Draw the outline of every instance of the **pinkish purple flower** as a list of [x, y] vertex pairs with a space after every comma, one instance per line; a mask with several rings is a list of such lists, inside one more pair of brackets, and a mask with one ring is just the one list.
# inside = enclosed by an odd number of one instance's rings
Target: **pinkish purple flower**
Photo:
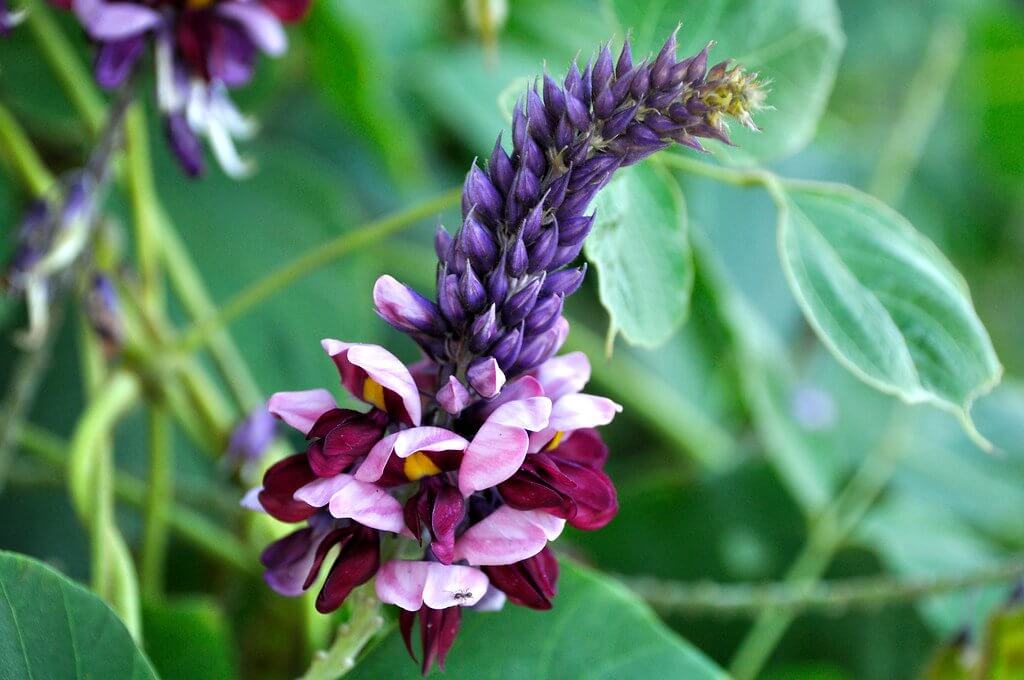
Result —
[[11, 10], [8, 0], [0, 0], [0, 37], [6, 36], [10, 30], [23, 21], [26, 10]]
[[228, 95], [228, 90], [250, 82], [258, 53], [277, 57], [288, 48], [282, 23], [301, 20], [308, 8], [308, 0], [224, 0], [184, 5], [173, 0], [118, 0], [54, 0], [57, 5], [73, 11], [90, 38], [98, 44], [93, 74], [101, 86], [113, 89], [125, 81], [151, 42], [155, 56], [158, 104], [164, 119], [169, 145], [186, 173], [195, 177], [205, 168], [199, 137], [205, 138], [224, 171], [235, 178], [248, 173], [251, 165], [238, 155], [233, 139], [250, 137], [256, 128], [236, 110]]

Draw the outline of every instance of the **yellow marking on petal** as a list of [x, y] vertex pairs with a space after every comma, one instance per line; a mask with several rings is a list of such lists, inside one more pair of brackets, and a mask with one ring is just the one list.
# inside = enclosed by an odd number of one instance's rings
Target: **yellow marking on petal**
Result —
[[198, 10], [206, 8], [213, 4], [217, 0], [187, 0], [186, 4], [188, 9], [194, 10]]
[[387, 411], [384, 396], [384, 391], [382, 386], [371, 378], [366, 378], [363, 387], [363, 400], [373, 405], [382, 410]]
[[551, 451], [557, 448], [560, 444], [564, 438], [565, 433], [559, 430], [544, 448], [543, 451]]
[[404, 472], [407, 478], [411, 481], [416, 481], [424, 477], [440, 474], [441, 470], [423, 451], [414, 453], [405, 459], [404, 466]]

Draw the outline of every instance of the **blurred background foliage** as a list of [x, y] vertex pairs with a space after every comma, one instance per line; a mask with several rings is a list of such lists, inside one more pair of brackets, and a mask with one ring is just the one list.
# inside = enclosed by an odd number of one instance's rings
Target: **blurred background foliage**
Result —
[[[610, 359], [603, 359], [608, 319], [597, 298], [598, 275], [567, 307], [574, 326], [569, 346], [589, 352], [595, 367], [594, 388], [628, 407], [607, 433], [622, 510], [613, 524], [596, 534], [572, 533], [560, 546], [576, 560], [624, 577], [650, 576], [677, 582], [753, 582], [782, 580], [800, 560], [814, 578], [962, 574], [1024, 552], [1024, 337], [1024, 5], [1006, 0], [841, 0], [836, 14], [830, 2], [622, 2], [518, 0], [509, 3], [508, 21], [489, 44], [469, 25], [461, 2], [449, 0], [316, 0], [309, 20], [291, 34], [292, 49], [237, 98], [262, 121], [262, 133], [245, 149], [260, 165], [254, 177], [236, 184], [215, 170], [199, 182], [184, 181], [161, 144], [154, 144], [159, 192], [219, 302], [294, 256], [377, 216], [459, 184], [471, 158], [488, 155], [496, 133], [506, 126], [501, 99], [544, 66], [558, 75], [573, 56], [632, 26], [642, 54], [681, 20], [684, 51], [717, 39], [716, 57], [743, 56], [743, 46], [764, 36], [776, 110], [765, 115], [763, 136], [739, 135], [739, 152], [715, 147], [712, 156], [742, 164], [757, 160], [787, 176], [848, 182], [887, 201], [938, 244], [963, 274], [1008, 375], [974, 410], [979, 429], [997, 445], [997, 456], [979, 451], [947, 413], [907, 406], [866, 386], [841, 368], [810, 331], [786, 285], [775, 247], [775, 213], [768, 194], [678, 172], [697, 268], [685, 323], [657, 348], [633, 347], [619, 338]], [[411, 360], [415, 348], [375, 317], [368, 294], [376, 277], [386, 272], [426, 290], [432, 286], [431, 219], [401, 234], [350, 254], [278, 293], [232, 325], [232, 331], [263, 392], [321, 386], [334, 380], [317, 342], [322, 336], [383, 343]], [[254, 577], [224, 570], [176, 539], [168, 572], [169, 591], [189, 597], [145, 612], [149, 655], [165, 677], [275, 677], [300, 667], [306, 655], [282, 621], [295, 616]], [[772, 655], [764, 677], [887, 679], [921, 674], [938, 646], [969, 630], [977, 640], [994, 605], [1005, 600], [1009, 584], [883, 606], [800, 614]], [[88, 550], [60, 483], [20, 456], [0, 499], [0, 547], [44, 558], [78, 580], [88, 577]], [[83, 128], [39, 57], [27, 30], [0, 41], [0, 93], [55, 169], [74, 167], [85, 153]], [[229, 469], [175, 438], [179, 497], [206, 516], [238, 525]], [[83, 405], [73, 332], [61, 336], [30, 421], [67, 437]], [[670, 626], [725, 668], [750, 628], [750, 616], [667, 610], [653, 601]], [[848, 485], [865, 458], [896, 467], [888, 484], [872, 491], [852, 530], [832, 536], [812, 520]], [[119, 429], [117, 448], [119, 469], [140, 479], [147, 470], [141, 417]], [[0, 375], [9, 374], [11, 332], [25, 324], [23, 305], [3, 300]], [[0, 215], [12, 226], [26, 199], [7, 178], [0, 182]], [[137, 540], [139, 518], [127, 503], [120, 519], [131, 541]], [[88, 49], [72, 22], [61, 18], [85, 55]], [[452, 228], [459, 218], [452, 210], [439, 219]], [[690, 23], [691, 13], [719, 20]]]

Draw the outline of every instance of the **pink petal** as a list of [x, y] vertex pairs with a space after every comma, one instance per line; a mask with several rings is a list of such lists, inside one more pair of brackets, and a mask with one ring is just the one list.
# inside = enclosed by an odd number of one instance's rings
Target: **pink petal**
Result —
[[473, 606], [484, 596], [488, 587], [488, 579], [480, 570], [460, 565], [444, 565], [436, 562], [393, 560], [383, 564], [377, 575], [375, 587], [378, 598], [383, 602], [394, 604], [407, 611], [418, 611], [424, 604], [435, 609], [442, 609], [452, 606]]
[[470, 400], [470, 396], [468, 391], [456, 377], [450, 375], [448, 381], [437, 393], [436, 398], [439, 404], [449, 413], [455, 415], [459, 414], [468, 404]]
[[277, 56], [285, 52], [287, 48], [287, 39], [280, 21], [274, 14], [258, 3], [252, 2], [222, 2], [216, 6], [216, 13], [236, 21], [245, 31], [254, 44], [267, 54]]
[[484, 566], [497, 566], [511, 564], [534, 556], [544, 548], [549, 540], [558, 538], [566, 521], [541, 511], [520, 511], [503, 505], [496, 511], [468, 529], [455, 543], [454, 560], [466, 559], [470, 564]]
[[355, 474], [356, 479], [366, 482], [375, 482], [381, 478], [392, 452], [403, 459], [419, 451], [460, 451], [465, 449], [469, 443], [466, 439], [446, 429], [429, 426], [422, 426], [399, 431], [382, 439], [371, 450]]
[[495, 396], [500, 392], [506, 381], [506, 377], [493, 357], [488, 357], [487, 359], [474, 362], [467, 371], [467, 377], [472, 387], [484, 398], [490, 398]]
[[331, 477], [320, 477], [298, 488], [293, 494], [293, 498], [314, 507], [319, 508], [326, 506], [330, 503], [332, 497], [352, 480], [352, 475], [339, 474]]
[[402, 533], [406, 531], [401, 503], [381, 488], [375, 485], [350, 478], [350, 482], [341, 487], [331, 498], [329, 508], [331, 515], [337, 518], [349, 518], [365, 526], [395, 533]]
[[421, 403], [418, 389], [408, 369], [392, 354], [378, 345], [345, 343], [334, 339], [323, 339], [321, 345], [336, 364], [345, 386], [357, 399], [364, 400], [364, 384], [367, 376], [399, 397], [405, 409], [410, 424], [419, 425], [421, 417]]
[[72, 8], [90, 37], [101, 42], [119, 41], [141, 34], [161, 24], [162, 18], [160, 13], [143, 5], [129, 2], [115, 2], [109, 3], [102, 0], [73, 0]]
[[525, 375], [505, 385], [497, 396], [481, 405], [479, 413], [481, 418], [486, 418], [501, 406], [507, 403], [533, 397], [546, 396], [543, 387], [537, 379], [529, 375]]
[[310, 390], [289, 392], [278, 392], [271, 396], [267, 406], [270, 413], [305, 435], [310, 431], [320, 416], [330, 410], [338, 407], [332, 395], [326, 389], [314, 389]]
[[383, 275], [376, 281], [373, 291], [374, 304], [379, 314], [390, 324], [396, 328], [405, 332], [424, 332], [428, 333], [443, 332], [445, 328], [435, 305], [417, 292], [388, 275]]
[[533, 373], [544, 389], [544, 394], [554, 401], [568, 394], [580, 392], [590, 379], [591, 369], [587, 356], [581, 352], [573, 352], [560, 356], [551, 358], [536, 369]]
[[459, 489], [465, 497], [474, 492], [494, 486], [508, 479], [522, 466], [529, 444], [529, 437], [526, 430], [537, 430], [546, 426], [552, 403], [545, 397], [533, 397], [504, 404], [494, 411], [467, 447], [458, 474]]
[[570, 433], [575, 430], [606, 425], [611, 422], [615, 414], [622, 411], [622, 406], [607, 398], [585, 394], [569, 394], [556, 401], [553, 406], [547, 428], [530, 436], [530, 452], [538, 451], [554, 437], [557, 432]]

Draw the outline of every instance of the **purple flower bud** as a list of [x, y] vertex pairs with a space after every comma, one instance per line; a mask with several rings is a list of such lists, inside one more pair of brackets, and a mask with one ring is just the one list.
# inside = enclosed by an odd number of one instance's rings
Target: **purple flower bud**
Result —
[[526, 101], [529, 131], [532, 136], [540, 143], [544, 145], [549, 145], [553, 139], [552, 130], [547, 118], [547, 113], [539, 96], [534, 89], [528, 90]]
[[509, 297], [502, 309], [502, 316], [506, 326], [515, 326], [525, 319], [534, 306], [543, 283], [542, 277], [534, 279], [522, 289]]
[[498, 332], [496, 307], [493, 303], [485, 312], [477, 316], [471, 325], [469, 331], [470, 335], [469, 342], [470, 349], [475, 352], [480, 352], [487, 348], [494, 340]]
[[642, 64], [635, 69], [630, 89], [630, 93], [634, 99], [641, 101], [646, 97], [650, 89], [650, 65], [646, 64]]
[[564, 305], [564, 297], [560, 295], [549, 295], [536, 303], [525, 320], [525, 331], [531, 335], [542, 333], [548, 330], [560, 316]]
[[524, 242], [522, 238], [517, 238], [513, 244], [508, 254], [506, 265], [506, 271], [510, 277], [517, 278], [525, 274], [527, 270], [529, 260], [527, 250]]
[[584, 264], [579, 269], [569, 269], [558, 271], [548, 275], [541, 290], [541, 296], [554, 295], [567, 297], [575, 292], [583, 282], [588, 265]]
[[545, 202], [546, 206], [552, 210], [556, 210], [561, 205], [565, 198], [574, 170], [570, 167], [566, 172], [552, 182], [549, 188]]
[[470, 364], [467, 372], [467, 376], [471, 386], [484, 398], [490, 398], [497, 395], [505, 383], [506, 378], [494, 357], [479, 357]]
[[459, 279], [459, 290], [462, 300], [468, 311], [475, 313], [481, 310], [487, 302], [487, 294], [484, 287], [475, 273], [471, 265], [467, 263], [465, 271]]
[[707, 71], [707, 65], [710, 48], [714, 45], [713, 41], [707, 43], [700, 53], [693, 58], [687, 71], [686, 80], [696, 82], [704, 79]]
[[543, 84], [544, 103], [547, 109], [555, 119], [559, 118], [566, 113], [566, 101], [565, 94], [553, 79], [545, 72]]
[[656, 88], [660, 88], [669, 82], [670, 71], [675, 62], [675, 53], [677, 44], [676, 37], [679, 29], [677, 28], [669, 37], [654, 61], [651, 71], [651, 84]]
[[497, 260], [498, 251], [492, 233], [477, 221], [472, 213], [467, 216], [458, 236], [461, 254], [469, 258], [470, 262], [482, 271], [487, 271], [494, 267]]
[[579, 255], [585, 242], [582, 241], [577, 244], [570, 246], [565, 246], [557, 248], [551, 262], [548, 266], [551, 268], [558, 268], [566, 265], [574, 261]]
[[682, 129], [680, 125], [669, 117], [662, 114], [656, 111], [651, 111], [644, 116], [643, 123], [656, 134], [660, 137], [665, 137]]
[[449, 376], [448, 382], [443, 385], [436, 395], [437, 402], [449, 413], [453, 415], [457, 415], [470, 403], [470, 396], [467, 390], [458, 379], [453, 376]]
[[584, 130], [589, 126], [591, 120], [589, 111], [586, 105], [575, 94], [567, 94], [566, 99], [566, 114], [569, 120], [577, 130]]
[[554, 222], [548, 228], [544, 229], [536, 241], [530, 249], [529, 256], [529, 270], [531, 273], [545, 270], [549, 265], [555, 253], [559, 237], [559, 232], [558, 223]]
[[591, 86], [592, 80], [592, 65], [588, 63], [583, 72], [581, 79], [581, 93], [579, 97], [585, 105], [592, 102], [592, 95], [593, 91]]
[[572, 141], [575, 134], [574, 128], [565, 116], [561, 116], [558, 120], [554, 135], [554, 145], [556, 149], [562, 149], [568, 146]]
[[511, 196], [524, 205], [532, 205], [540, 193], [540, 185], [536, 175], [527, 168], [523, 166], [518, 172], [514, 181]]
[[492, 222], [496, 221], [500, 218], [503, 200], [501, 196], [485, 173], [474, 163], [467, 175], [464, 186], [462, 201], [463, 216], [467, 216], [474, 210], [481, 215], [483, 219]]
[[522, 327], [517, 327], [506, 332], [491, 348], [489, 352], [497, 361], [502, 368], [506, 369], [514, 364], [520, 352], [523, 340], [523, 332]]
[[580, 215], [580, 216], [569, 219], [559, 224], [558, 245], [562, 246], [573, 245], [584, 240], [591, 230], [594, 220], [594, 215]]
[[544, 204], [541, 202], [534, 206], [523, 221], [521, 231], [521, 239], [525, 242], [532, 242], [539, 235], [544, 214]]
[[565, 78], [564, 83], [566, 93], [572, 95], [578, 100], [583, 98], [582, 81], [580, 70], [575, 59], [570, 65]]
[[613, 98], [615, 107], [617, 107], [625, 101], [630, 92], [632, 80], [635, 74], [631, 73], [618, 79], [611, 84], [610, 88]]
[[511, 160], [502, 145], [502, 135], [499, 134], [490, 158], [488, 169], [492, 183], [503, 193], [507, 194], [511, 186], [512, 180], [514, 176], [514, 169]]
[[545, 334], [540, 334], [532, 337], [524, 343], [515, 364], [512, 368], [513, 372], [520, 373], [531, 369], [544, 361], [554, 353], [554, 338]]
[[104, 349], [108, 355], [113, 355], [122, 347], [124, 339], [124, 324], [121, 312], [120, 300], [113, 282], [107, 276], [98, 273], [93, 275], [85, 300], [85, 311], [91, 327], [100, 339]]
[[438, 291], [438, 305], [443, 315], [453, 327], [459, 327], [466, 321], [466, 312], [461, 300], [459, 293], [458, 277], [452, 273], [444, 276]]
[[616, 65], [616, 76], [620, 78], [631, 71], [633, 67], [631, 47], [630, 41], [627, 39], [624, 43]]
[[275, 435], [277, 421], [269, 412], [264, 404], [251, 411], [233, 430], [229, 442], [226, 454], [228, 458], [237, 464], [258, 463], [263, 457], [272, 442]]
[[624, 132], [627, 127], [633, 120], [639, 108], [638, 104], [623, 109], [612, 115], [605, 123], [602, 129], [602, 134], [605, 139], [610, 139], [616, 137]]
[[203, 173], [204, 169], [203, 152], [198, 139], [182, 113], [172, 113], [165, 116], [164, 121], [165, 133], [170, 147], [183, 171], [190, 177], [196, 177]]
[[434, 246], [438, 259], [443, 263], [447, 263], [452, 259], [453, 251], [453, 239], [449, 233], [443, 225], [438, 225], [434, 238]]
[[595, 116], [601, 119], [608, 117], [613, 112], [617, 102], [610, 88], [606, 87], [595, 95], [593, 106]]
[[510, 283], [503, 266], [499, 266], [488, 276], [487, 285], [488, 295], [493, 303], [500, 304], [504, 301], [509, 289]]
[[591, 73], [591, 80], [592, 92], [597, 93], [604, 91], [609, 83], [613, 70], [611, 53], [607, 44], [600, 49]]
[[374, 301], [378, 314], [394, 327], [405, 332], [420, 332], [432, 335], [439, 334], [446, 329], [438, 308], [435, 304], [410, 288], [402, 284], [389, 275], [383, 275], [375, 283], [373, 294]]

